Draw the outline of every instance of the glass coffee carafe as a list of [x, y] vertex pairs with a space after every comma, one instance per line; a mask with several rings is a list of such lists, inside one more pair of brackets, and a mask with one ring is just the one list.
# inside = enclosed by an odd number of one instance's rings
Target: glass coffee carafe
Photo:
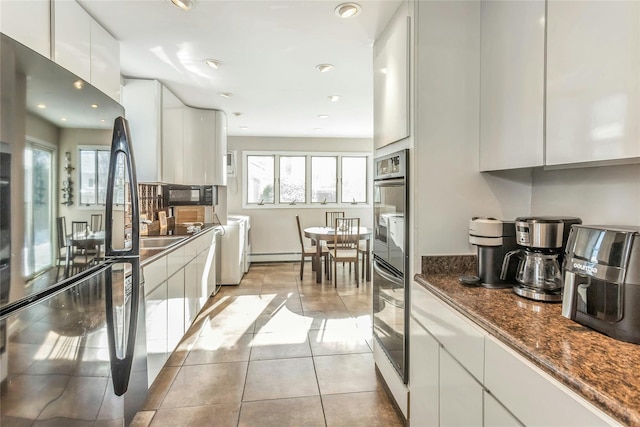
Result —
[[518, 256], [518, 265], [516, 275], [517, 282], [527, 287], [542, 291], [556, 291], [562, 289], [562, 276], [561, 267], [559, 261], [559, 253], [548, 253], [524, 249], [519, 249], [507, 253], [503, 259], [502, 273], [506, 275], [511, 258], [514, 254]]

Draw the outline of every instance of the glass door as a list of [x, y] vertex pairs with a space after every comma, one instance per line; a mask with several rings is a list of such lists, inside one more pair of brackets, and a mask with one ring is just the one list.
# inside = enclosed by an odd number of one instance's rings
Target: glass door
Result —
[[53, 181], [53, 150], [27, 141], [25, 152], [25, 211], [25, 243], [23, 251], [23, 274], [27, 277], [31, 277], [52, 266], [53, 256]]

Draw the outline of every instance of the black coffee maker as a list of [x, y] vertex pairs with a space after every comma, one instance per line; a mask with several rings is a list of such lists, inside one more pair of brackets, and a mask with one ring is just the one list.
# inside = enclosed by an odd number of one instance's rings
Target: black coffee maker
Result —
[[514, 221], [504, 221], [493, 218], [473, 217], [469, 223], [469, 242], [477, 247], [478, 268], [477, 276], [467, 276], [460, 279], [463, 283], [479, 285], [488, 288], [509, 288], [515, 283], [515, 276], [516, 270], [515, 266], [511, 267], [511, 271], [508, 271], [502, 280], [500, 276], [504, 257], [507, 253], [516, 249], [516, 242]]

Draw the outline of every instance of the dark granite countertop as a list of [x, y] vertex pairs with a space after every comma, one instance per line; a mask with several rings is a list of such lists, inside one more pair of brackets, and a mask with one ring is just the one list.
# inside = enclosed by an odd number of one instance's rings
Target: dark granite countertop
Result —
[[141, 267], [152, 262], [156, 259], [187, 243], [192, 238], [200, 235], [213, 229], [218, 224], [208, 223], [204, 223], [199, 232], [188, 232], [187, 226], [179, 225], [170, 226], [162, 232], [158, 229], [149, 231], [146, 235], [141, 236], [141, 240], [147, 237], [176, 236], [187, 236], [188, 238], [175, 245], [168, 248], [152, 249], [140, 249], [140, 257]]
[[561, 313], [561, 304], [536, 302], [519, 297], [509, 289], [491, 290], [479, 287], [462, 285], [458, 280], [458, 274], [415, 275], [416, 282], [435, 294], [448, 304], [479, 325], [491, 334], [609, 415], [625, 425], [640, 425], [640, 346], [615, 340], [563, 317]]

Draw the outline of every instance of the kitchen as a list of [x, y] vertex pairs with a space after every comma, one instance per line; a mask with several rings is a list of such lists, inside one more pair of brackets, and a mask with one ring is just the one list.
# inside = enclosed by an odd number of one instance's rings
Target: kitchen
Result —
[[[547, 38], [547, 56], [555, 53], [552, 36], [563, 33], [553, 18], [554, 7], [543, 2], [529, 2], [539, 8], [531, 12], [546, 14], [548, 26], [527, 27], [537, 36], [530, 49], [520, 49], [524, 56], [509, 56], [517, 59], [501, 65], [515, 67], [504, 71], [507, 75], [522, 75], [533, 80], [526, 87], [532, 89], [523, 112], [504, 119], [515, 127], [527, 125], [525, 134], [532, 139], [523, 145], [537, 146], [538, 154], [524, 156], [522, 148], [497, 151], [485, 150], [485, 89], [495, 82], [485, 80], [484, 53], [481, 42], [487, 10], [476, 2], [398, 2], [399, 9], [393, 22], [403, 21], [410, 42], [408, 74], [405, 122], [401, 123], [399, 141], [380, 148], [374, 134], [376, 153], [382, 155], [408, 148], [411, 187], [410, 248], [409, 277], [422, 272], [427, 257], [476, 253], [468, 241], [467, 226], [469, 219], [478, 215], [509, 219], [525, 215], [564, 215], [581, 217], [584, 224], [625, 224], [638, 225], [640, 216], [640, 170], [637, 164], [637, 127], [630, 130], [632, 145], [629, 153], [609, 160], [598, 157], [595, 164], [583, 167], [588, 160], [578, 156], [576, 161], [564, 161], [566, 168], [556, 166], [543, 168], [544, 158], [538, 157], [550, 135], [544, 133], [545, 82], [552, 83], [552, 69], [545, 69], [544, 30]], [[220, 189], [219, 197], [226, 200], [226, 211], [247, 214], [252, 218], [252, 251], [259, 260], [281, 259], [296, 252], [296, 236], [280, 238], [273, 249], [274, 237], [269, 225], [277, 221], [277, 210], [246, 209], [242, 195], [244, 162], [240, 156], [236, 160], [236, 177], [227, 177], [227, 186]], [[305, 144], [313, 139], [296, 138], [284, 139], [280, 135], [228, 136], [228, 149], [242, 156], [243, 151], [260, 150], [261, 145], [275, 143], [273, 150], [309, 151]], [[373, 153], [371, 136], [361, 136], [350, 151]], [[322, 150], [339, 150], [345, 141], [328, 137]], [[516, 18], [500, 22], [514, 34], [523, 30]], [[631, 92], [628, 117], [637, 117], [637, 92]], [[552, 98], [547, 93], [546, 130], [550, 132], [554, 117], [549, 116]], [[504, 158], [506, 165], [492, 164], [482, 157], [487, 153], [494, 153], [493, 158]], [[502, 110], [517, 112], [522, 100], [513, 99]], [[366, 218], [366, 207], [354, 207], [354, 215]], [[631, 69], [637, 71], [637, 56], [629, 55], [634, 62]], [[637, 31], [628, 37], [637, 45]], [[553, 56], [548, 56], [546, 67], [552, 66]], [[229, 127], [235, 116], [228, 110]], [[534, 124], [518, 122], [523, 118], [532, 120]], [[523, 159], [533, 159], [527, 164], [517, 163]], [[317, 215], [312, 221], [320, 222], [321, 211]], [[631, 129], [636, 123], [623, 122]], [[383, 372], [385, 379], [395, 373]], [[397, 403], [402, 406], [401, 397], [395, 396]], [[637, 18], [637, 13], [627, 13], [629, 17]], [[560, 45], [561, 55], [568, 51]], [[148, 75], [140, 77], [157, 78], [161, 76]], [[579, 110], [563, 107], [563, 111]], [[379, 114], [376, 104], [373, 114]]]

